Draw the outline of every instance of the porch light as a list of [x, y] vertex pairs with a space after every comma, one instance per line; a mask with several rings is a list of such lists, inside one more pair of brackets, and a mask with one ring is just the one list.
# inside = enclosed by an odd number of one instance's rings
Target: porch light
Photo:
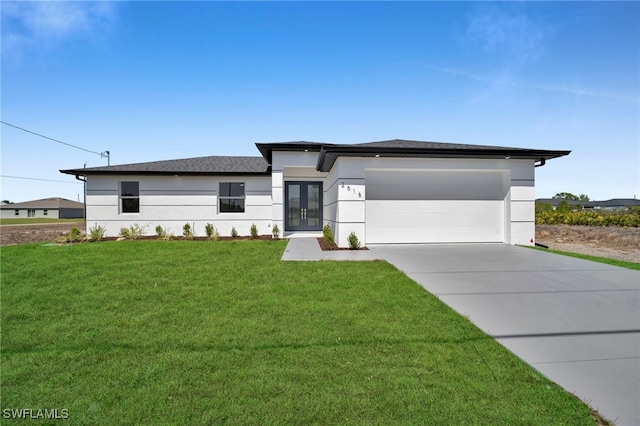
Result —
[[375, 157], [378, 158], [380, 157], [380, 154], [375, 154]]

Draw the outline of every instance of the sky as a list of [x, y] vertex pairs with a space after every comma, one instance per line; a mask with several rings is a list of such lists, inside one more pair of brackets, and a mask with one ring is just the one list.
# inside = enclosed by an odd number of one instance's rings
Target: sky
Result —
[[1, 121], [83, 149], [77, 149], [1, 123], [1, 199], [16, 202], [57, 196], [82, 201], [83, 184], [58, 170], [107, 165], [100, 153], [109, 150], [111, 165], [214, 155], [259, 155], [255, 142], [307, 141], [349, 143], [401, 139], [572, 151], [571, 155], [550, 161], [536, 170], [536, 197], [550, 197], [560, 192], [583, 193], [596, 200], [640, 197], [640, 2], [622, 2], [123, 2], [1, 1]]

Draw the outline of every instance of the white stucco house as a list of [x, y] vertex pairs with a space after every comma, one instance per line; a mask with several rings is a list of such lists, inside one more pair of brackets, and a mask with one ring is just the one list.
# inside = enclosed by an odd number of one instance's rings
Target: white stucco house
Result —
[[86, 206], [87, 226], [103, 225], [109, 236], [116, 236], [120, 228], [136, 224], [146, 227], [150, 235], [158, 224], [179, 236], [185, 223], [195, 224], [196, 235], [205, 235], [204, 226], [210, 222], [224, 235], [229, 235], [233, 226], [242, 235], [248, 235], [251, 224], [255, 224], [261, 234], [269, 234], [276, 224], [285, 236], [298, 233], [318, 233], [326, 223], [330, 225], [339, 246], [346, 247], [348, 234], [354, 231], [363, 244], [412, 243], [485, 243], [532, 244], [534, 237], [535, 168], [544, 165], [547, 160], [567, 155], [571, 152], [402, 140], [386, 141], [354, 144], [338, 144], [307, 142], [256, 143], [261, 156], [249, 157], [215, 156], [66, 170], [60, 171], [86, 181]]
[[47, 198], [17, 203], [5, 204], [0, 205], [1, 218], [6, 219], [40, 218], [59, 219], [66, 219], [75, 218], [82, 219], [84, 216], [84, 204], [79, 202], [58, 197]]

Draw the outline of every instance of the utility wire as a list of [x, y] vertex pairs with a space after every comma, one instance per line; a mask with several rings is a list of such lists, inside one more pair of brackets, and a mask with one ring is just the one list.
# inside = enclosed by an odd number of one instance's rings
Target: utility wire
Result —
[[51, 182], [67, 183], [76, 184], [80, 184], [80, 182], [67, 181], [37, 178], [24, 177], [14, 176], [4, 175], [0, 175], [0, 177], [5, 178], [21, 179], [26, 180], [44, 181]]
[[0, 124], [1, 123], [6, 125], [23, 131], [49, 140], [68, 146], [104, 157], [105, 156], [105, 152], [102, 153], [90, 150], [71, 144], [52, 138], [46, 136], [26, 129], [0, 120]]

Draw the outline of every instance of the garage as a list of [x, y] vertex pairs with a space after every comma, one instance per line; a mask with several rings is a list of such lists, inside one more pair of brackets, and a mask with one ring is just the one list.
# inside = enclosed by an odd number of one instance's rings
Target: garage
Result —
[[368, 244], [401, 243], [468, 243], [505, 242], [505, 201], [509, 186], [509, 172], [502, 170], [404, 170], [366, 170], [366, 185], [365, 220], [366, 240]]

